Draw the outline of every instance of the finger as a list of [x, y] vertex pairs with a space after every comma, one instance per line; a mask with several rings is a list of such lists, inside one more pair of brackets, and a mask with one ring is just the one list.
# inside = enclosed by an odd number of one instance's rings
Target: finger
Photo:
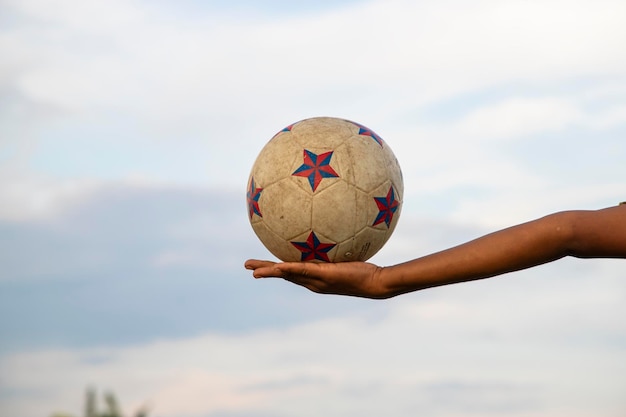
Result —
[[249, 259], [244, 263], [244, 267], [249, 270], [254, 270], [258, 268], [266, 267], [270, 267], [276, 264], [275, 262], [270, 261], [253, 259]]
[[319, 278], [319, 275], [321, 271], [320, 264], [316, 263], [308, 262], [287, 262], [285, 263], [277, 264], [276, 268], [283, 272], [285, 276], [306, 278], [313, 279]]
[[284, 278], [283, 272], [273, 266], [269, 266], [258, 268], [253, 271], [253, 278]]
[[275, 268], [276, 263], [271, 261], [259, 260], [253, 259], [249, 259], [244, 263], [244, 267], [249, 270], [253, 270], [253, 278], [279, 277], [283, 278], [281, 271]]

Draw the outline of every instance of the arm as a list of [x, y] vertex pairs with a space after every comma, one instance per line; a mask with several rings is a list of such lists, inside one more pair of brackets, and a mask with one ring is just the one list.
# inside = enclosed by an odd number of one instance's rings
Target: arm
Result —
[[426, 288], [491, 277], [553, 261], [566, 256], [585, 258], [601, 257], [626, 258], [626, 204], [597, 211], [572, 211], [556, 213], [533, 221], [498, 231], [458, 246], [404, 263], [384, 268], [369, 263], [355, 262], [332, 264], [302, 263], [278, 263], [252, 260], [246, 261], [246, 268], [254, 270], [254, 277], [280, 277], [318, 292], [359, 296], [373, 298], [387, 298], [397, 295]]

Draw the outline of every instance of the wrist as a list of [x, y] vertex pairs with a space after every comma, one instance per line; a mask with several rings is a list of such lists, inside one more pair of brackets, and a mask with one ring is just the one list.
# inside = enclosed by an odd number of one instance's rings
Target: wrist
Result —
[[402, 282], [402, 280], [398, 278], [398, 273], [397, 266], [391, 266], [389, 267], [377, 267], [374, 276], [374, 281], [376, 282], [375, 289], [376, 287], [375, 293], [372, 298], [383, 299], [391, 298], [410, 291]]

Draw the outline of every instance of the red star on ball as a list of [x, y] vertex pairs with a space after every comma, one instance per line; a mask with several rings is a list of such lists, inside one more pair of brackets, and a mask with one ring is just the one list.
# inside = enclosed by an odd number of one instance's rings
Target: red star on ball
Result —
[[247, 192], [247, 200], [249, 215], [250, 219], [255, 214], [262, 218], [262, 215], [259, 206], [259, 200], [261, 193], [263, 189], [261, 188], [256, 188], [254, 178], [252, 178]]
[[303, 153], [304, 161], [303, 163], [292, 175], [296, 176], [307, 177], [309, 181], [312, 191], [315, 191], [321, 182], [323, 178], [340, 177], [329, 164], [334, 151], [325, 152], [319, 155], [305, 149]]
[[393, 187], [390, 187], [386, 197], [374, 197], [374, 198], [379, 210], [379, 212], [372, 226], [385, 222], [389, 229], [394, 214], [397, 210], [399, 206], [399, 202], [395, 198], [395, 193]]
[[358, 124], [357, 125], [359, 126], [359, 130], [358, 134], [361, 135], [368, 136], [370, 137], [382, 147], [384, 143], [381, 137], [376, 134], [375, 132], [368, 128], [362, 125]]
[[291, 242], [292, 245], [302, 252], [301, 261], [309, 261], [318, 260], [327, 262], [331, 262], [328, 256], [329, 251], [337, 245], [333, 243], [322, 243], [312, 230], [305, 242]]

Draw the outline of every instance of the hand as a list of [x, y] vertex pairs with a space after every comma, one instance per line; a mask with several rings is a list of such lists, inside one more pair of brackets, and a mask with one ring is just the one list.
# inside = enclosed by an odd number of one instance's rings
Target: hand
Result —
[[324, 263], [302, 262], [276, 263], [271, 261], [249, 260], [245, 262], [245, 268], [253, 271], [254, 278], [278, 277], [297, 284], [317, 293], [347, 295], [371, 298], [387, 298], [392, 295], [386, 291], [381, 275], [384, 269], [371, 263], [359, 262]]

